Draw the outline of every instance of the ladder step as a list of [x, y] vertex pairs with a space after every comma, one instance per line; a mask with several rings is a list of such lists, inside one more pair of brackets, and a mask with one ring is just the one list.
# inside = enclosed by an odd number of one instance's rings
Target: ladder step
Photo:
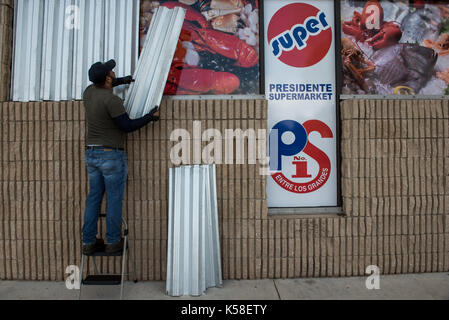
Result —
[[[117, 256], [121, 256], [123, 255], [123, 251], [118, 252], [114, 253], [107, 253], [103, 251], [99, 251], [89, 255], [87, 256], [96, 257], [100, 257]], [[128, 248], [127, 249], [128, 251]]]
[[121, 283], [121, 275], [89, 275], [83, 280], [83, 284], [86, 285], [120, 285]]
[[[123, 254], [123, 249], [118, 252], [114, 253], [106, 253], [103, 248], [103, 250], [102, 251], [98, 251], [91, 254], [85, 256], [98, 257], [103, 257], [114, 256], [112, 257], [118, 256], [122, 256]], [[126, 251], [130, 250], [129, 249], [129, 245], [127, 240], [126, 242]]]

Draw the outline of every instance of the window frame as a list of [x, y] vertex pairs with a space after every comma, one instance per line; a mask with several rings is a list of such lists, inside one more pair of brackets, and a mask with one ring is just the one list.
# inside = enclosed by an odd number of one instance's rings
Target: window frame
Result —
[[264, 0], [258, 0], [259, 4], [259, 94], [250, 94], [244, 95], [240, 94], [218, 95], [211, 94], [197, 95], [163, 95], [163, 99], [168, 100], [235, 100], [265, 100], [265, 72], [264, 67], [265, 63], [264, 56], [265, 45], [263, 40], [264, 38]]
[[341, 44], [341, 34], [340, 30], [341, 20], [341, 12], [340, 1], [336, 0], [333, 0], [334, 6], [334, 17], [335, 59], [335, 98], [336, 120], [336, 133], [335, 135], [337, 151], [336, 149], [337, 197], [337, 205], [330, 207], [326, 206], [318, 207], [285, 207], [281, 208], [275, 207], [268, 207], [268, 214], [269, 218], [287, 217], [294, 218], [304, 218], [321, 216], [325, 217], [346, 216], [342, 208], [343, 202], [342, 194], [341, 169], [342, 160], [341, 147], [341, 99], [342, 77]]
[[[340, 57], [340, 70], [336, 71], [340, 73], [340, 77], [339, 98], [340, 102], [346, 100], [449, 100], [449, 95], [401, 95], [387, 94], [389, 95], [381, 94], [342, 94], [343, 85], [342, 80], [342, 73], [343, 71]], [[340, 52], [337, 53], [341, 56], [341, 40], [342, 34], [341, 29], [339, 33], [340, 41], [339, 39]], [[340, 4], [338, 8], [341, 22], [341, 2]], [[427, 4], [428, 0], [423, 1]], [[438, 0], [443, 3], [445, 1]], [[356, 0], [359, 1], [364, 1], [362, 0]]]

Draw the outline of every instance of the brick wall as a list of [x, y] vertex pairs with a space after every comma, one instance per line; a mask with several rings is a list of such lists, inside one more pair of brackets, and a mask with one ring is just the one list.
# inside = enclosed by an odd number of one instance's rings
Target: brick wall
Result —
[[359, 241], [359, 249], [365, 244], [366, 251], [358, 254], [371, 256], [374, 264], [378, 263], [384, 266], [383, 270], [391, 273], [448, 271], [449, 265], [449, 115], [448, 101], [386, 100], [356, 101], [347, 101], [342, 104], [342, 121], [343, 125], [342, 142], [342, 186], [344, 211], [354, 222], [352, 233], [352, 241]]
[[[289, 216], [268, 216], [265, 192], [265, 178], [258, 175], [259, 165], [218, 165], [217, 170], [218, 196], [223, 279], [315, 277], [363, 275], [367, 265], [378, 264], [383, 274], [449, 271], [449, 101], [360, 101], [342, 102], [342, 185], [343, 207], [346, 217], [328, 216], [307, 217]], [[84, 165], [84, 113], [80, 102], [46, 103], [9, 103], [0, 103], [1, 158], [0, 177], [0, 279], [63, 280], [66, 266], [80, 263], [82, 217], [88, 190], [86, 171]], [[168, 139], [173, 128], [184, 128], [192, 132], [192, 121], [201, 120], [203, 129], [214, 127], [220, 130], [239, 128], [266, 128], [266, 102], [262, 100], [229, 101], [164, 101], [162, 120], [128, 136], [127, 147], [130, 168], [124, 210], [130, 226], [131, 247], [137, 259], [137, 275], [140, 280], [165, 280], [168, 212], [167, 202], [169, 154], [172, 143]], [[117, 272], [120, 264], [104, 259], [101, 264], [102, 271]]]

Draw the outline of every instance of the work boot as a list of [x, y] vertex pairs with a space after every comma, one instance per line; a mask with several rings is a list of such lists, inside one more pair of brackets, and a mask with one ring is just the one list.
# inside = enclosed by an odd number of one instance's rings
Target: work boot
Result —
[[104, 250], [104, 241], [103, 239], [99, 239], [97, 238], [95, 243], [88, 245], [83, 245], [83, 254], [86, 255], [91, 255], [96, 252]]
[[105, 253], [111, 254], [116, 253], [122, 252], [123, 250], [124, 243], [124, 239], [123, 237], [120, 241], [112, 244], [106, 244], [105, 247]]

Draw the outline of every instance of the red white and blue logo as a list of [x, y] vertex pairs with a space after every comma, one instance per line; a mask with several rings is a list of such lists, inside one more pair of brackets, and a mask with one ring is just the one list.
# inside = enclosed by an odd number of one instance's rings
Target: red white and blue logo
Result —
[[[326, 153], [314, 145], [308, 140], [311, 133], [316, 132], [320, 134], [322, 138], [328, 139], [334, 137], [331, 129], [324, 122], [317, 120], [311, 120], [301, 124], [293, 120], [285, 120], [276, 124], [273, 128], [270, 134], [270, 164], [271, 176], [278, 185], [289, 192], [300, 194], [310, 193], [316, 191], [325, 185], [329, 178], [331, 173], [331, 162]], [[283, 161], [284, 157], [288, 159], [296, 170], [289, 176], [283, 173]], [[282, 138], [285, 133], [293, 134], [295, 140], [290, 144], [285, 144]], [[313, 174], [309, 173], [308, 164], [312, 161], [318, 162], [318, 170]]]
[[282, 62], [290, 66], [300, 68], [309, 67], [314, 65], [321, 61], [327, 54], [331, 48], [333, 36], [332, 30], [326, 13], [312, 5], [304, 3], [293, 3], [283, 7], [274, 14], [268, 26], [267, 38], [272, 54]]

